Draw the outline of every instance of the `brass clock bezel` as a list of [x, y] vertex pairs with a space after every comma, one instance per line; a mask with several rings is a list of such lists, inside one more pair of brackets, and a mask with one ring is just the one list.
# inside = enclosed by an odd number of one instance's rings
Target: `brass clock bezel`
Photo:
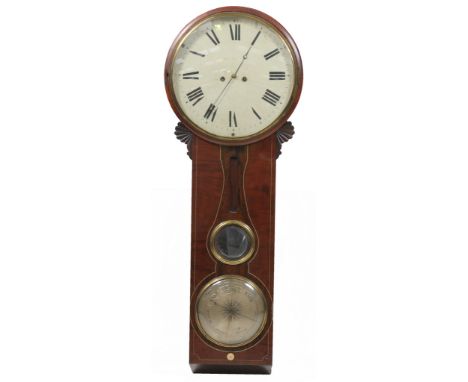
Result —
[[[209, 241], [210, 253], [219, 261], [225, 264], [232, 265], [236, 265], [241, 264], [250, 260], [254, 254], [256, 250], [256, 240], [255, 235], [251, 227], [245, 223], [241, 221], [237, 220], [227, 220], [218, 224], [211, 232]], [[215, 240], [217, 233], [224, 227], [229, 225], [236, 225], [242, 228], [248, 234], [251, 244], [249, 250], [240, 258], [235, 260], [231, 260], [227, 259], [216, 249]]]
[[[199, 16], [186, 25], [173, 42], [167, 57], [165, 67], [165, 84], [167, 96], [173, 110], [186, 127], [187, 127], [195, 134], [211, 142], [231, 146], [248, 144], [259, 141], [272, 134], [284, 124], [294, 110], [300, 97], [302, 86], [303, 76], [302, 63], [299, 51], [293, 39], [284, 27], [269, 15], [254, 9], [245, 7], [222, 7], [207, 12]], [[172, 80], [172, 75], [175, 56], [189, 34], [201, 24], [213, 18], [217, 17], [222, 14], [237, 15], [254, 19], [261, 23], [274, 29], [287, 47], [294, 63], [294, 85], [293, 90], [286, 106], [279, 116], [271, 123], [258, 132], [249, 136], [239, 137], [225, 137], [212, 134], [203, 129], [191, 120], [183, 111], [175, 95]]]
[[[252, 344], [259, 340], [267, 324], [270, 312], [269, 303], [262, 289], [253, 281], [247, 277], [235, 274], [226, 274], [214, 278], [206, 282], [200, 290], [197, 295], [194, 307], [194, 316], [196, 325], [199, 332], [203, 337], [203, 339], [222, 348], [233, 349], [240, 348], [250, 344]], [[217, 282], [225, 279], [236, 279], [247, 283], [252, 286], [256, 293], [262, 298], [265, 309], [262, 322], [255, 334], [249, 340], [233, 345], [226, 344], [216, 340], [206, 333], [201, 324], [198, 317], [198, 305], [201, 297], [208, 288]]]

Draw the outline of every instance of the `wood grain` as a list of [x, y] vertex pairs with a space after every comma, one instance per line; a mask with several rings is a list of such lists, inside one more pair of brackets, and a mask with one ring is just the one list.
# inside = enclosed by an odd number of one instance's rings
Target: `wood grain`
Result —
[[[249, 372], [264, 372], [270, 369], [272, 361], [272, 315], [274, 260], [274, 220], [275, 198], [275, 156], [277, 148], [276, 136], [271, 136], [259, 142], [237, 149], [219, 146], [194, 136], [192, 142], [193, 187], [192, 192], [192, 238], [190, 363], [194, 371], [209, 370], [206, 365], [237, 365], [237, 371], [241, 365], [259, 366], [256, 368], [248, 367]], [[246, 276], [255, 282], [263, 291], [267, 299], [269, 308], [267, 324], [256, 342], [237, 349], [223, 348], [209, 342], [200, 334], [195, 323], [195, 301], [201, 287], [211, 279], [222, 274], [236, 274]], [[217, 261], [210, 253], [207, 239], [213, 227], [219, 222], [228, 219], [240, 220], [250, 225], [256, 234], [258, 244], [254, 256], [246, 263], [235, 265], [228, 265]], [[235, 176], [241, 190], [238, 211], [231, 211], [230, 171], [226, 171], [229, 166], [231, 155], [237, 155], [243, 169], [243, 177]], [[229, 352], [235, 353], [235, 360], [227, 361], [226, 356]]]
[[[271, 17], [254, 9], [242, 7], [222, 7], [204, 13], [185, 26], [173, 43], [167, 56], [164, 73], [166, 92], [172, 108], [180, 120], [175, 133], [178, 139], [187, 145], [187, 153], [192, 160], [192, 222], [191, 267], [190, 334], [189, 360], [193, 371], [203, 373], [270, 373], [272, 362], [273, 327], [274, 249], [275, 219], [275, 190], [276, 160], [281, 153], [281, 145], [291, 139], [295, 130], [287, 119], [295, 108], [302, 90], [303, 73], [301, 57], [294, 41], [284, 27]], [[283, 38], [294, 57], [295, 85], [290, 101], [277, 120], [258, 134], [237, 140], [233, 140], [211, 135], [191, 122], [183, 113], [174, 94], [172, 84], [172, 65], [179, 46], [186, 36], [202, 21], [217, 14], [230, 12], [245, 13], [271, 25]], [[195, 321], [195, 303], [201, 288], [211, 279], [224, 274], [242, 275], [256, 283], [266, 297], [268, 308], [268, 320], [263, 330], [253, 342], [237, 348], [226, 348], [212, 343], [201, 334]], [[253, 256], [242, 264], [226, 264], [216, 259], [210, 252], [210, 234], [217, 225], [225, 220], [237, 220], [250, 226], [255, 236]], [[228, 353], [233, 353], [235, 357], [227, 357]]]

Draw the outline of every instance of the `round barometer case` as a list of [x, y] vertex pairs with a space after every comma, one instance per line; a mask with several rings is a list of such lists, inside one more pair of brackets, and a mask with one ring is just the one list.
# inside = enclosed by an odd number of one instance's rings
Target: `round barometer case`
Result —
[[272, 363], [274, 246], [276, 160], [281, 152], [281, 145], [293, 137], [294, 129], [288, 119], [297, 104], [302, 89], [302, 66], [298, 49], [288, 32], [274, 19], [259, 11], [242, 7], [225, 7], [210, 11], [196, 18], [183, 28], [170, 48], [165, 65], [165, 83], [168, 99], [179, 120], [175, 134], [180, 141], [187, 144], [188, 154], [192, 161], [192, 230], [191, 263], [190, 330], [190, 366], [194, 372], [247, 373], [270, 373]]
[[269, 16], [247, 8], [231, 7], [209, 12], [189, 23], [178, 36], [170, 50], [166, 63], [166, 90], [174, 110], [184, 124], [196, 134], [210, 141], [230, 145], [237, 145], [262, 139], [284, 123], [294, 108], [298, 100], [302, 82], [302, 66], [296, 45], [285, 29]]
[[242, 276], [225, 275], [217, 278], [206, 284], [198, 296], [195, 311], [197, 324], [205, 337], [214, 343], [224, 347], [239, 347], [253, 341], [262, 331], [267, 320], [268, 313], [267, 302], [262, 292], [254, 282]]

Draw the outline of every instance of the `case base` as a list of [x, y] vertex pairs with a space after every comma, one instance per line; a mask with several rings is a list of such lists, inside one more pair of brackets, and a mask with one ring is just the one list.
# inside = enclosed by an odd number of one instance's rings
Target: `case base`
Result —
[[223, 374], [271, 374], [271, 365], [246, 365], [232, 364], [228, 365], [218, 364], [190, 364], [193, 373]]

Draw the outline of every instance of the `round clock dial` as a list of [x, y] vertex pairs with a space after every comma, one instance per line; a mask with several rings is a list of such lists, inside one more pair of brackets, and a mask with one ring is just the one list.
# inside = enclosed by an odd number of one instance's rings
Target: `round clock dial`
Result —
[[196, 322], [200, 330], [207, 339], [216, 344], [227, 347], [237, 347], [242, 346], [254, 340], [263, 331], [267, 318], [267, 302], [261, 290], [250, 280], [241, 276], [226, 275], [214, 279], [205, 286], [198, 296], [195, 311]]
[[290, 113], [298, 96], [298, 90], [302, 75], [300, 71], [300, 59], [292, 39], [266, 19], [248, 12], [223, 12], [210, 14], [189, 27], [177, 41], [177, 45], [170, 52], [167, 65], [169, 66], [167, 77], [168, 92], [173, 99], [179, 116], [198, 131], [215, 140], [224, 140], [241, 141], [258, 135], [276, 125]]

